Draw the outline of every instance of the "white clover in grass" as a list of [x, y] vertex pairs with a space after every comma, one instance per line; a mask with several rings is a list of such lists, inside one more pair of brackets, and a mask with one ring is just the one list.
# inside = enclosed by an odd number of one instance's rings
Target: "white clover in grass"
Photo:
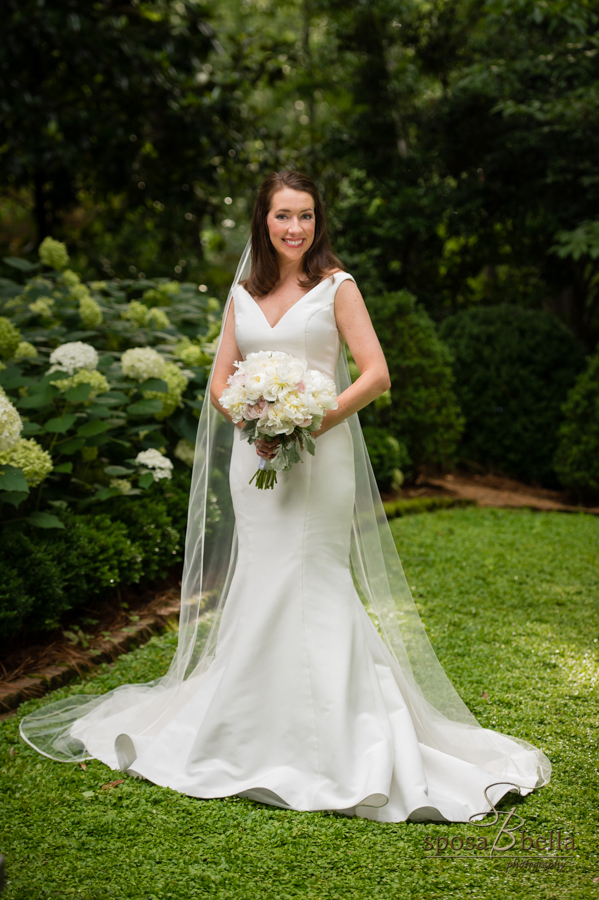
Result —
[[157, 399], [162, 400], [163, 404], [162, 411], [154, 415], [157, 420], [161, 420], [170, 416], [179, 405], [181, 401], [182, 395], [188, 385], [188, 380], [183, 373], [175, 363], [166, 363], [164, 369], [163, 373], [160, 377], [168, 384], [168, 392], [152, 391], [144, 391], [143, 395], [145, 399]]
[[21, 335], [19, 331], [7, 317], [0, 317], [0, 355], [5, 358], [9, 359], [13, 357], [21, 340]]
[[41, 483], [53, 469], [52, 459], [49, 453], [42, 448], [35, 440], [20, 438], [9, 449], [0, 451], [0, 464], [12, 465], [22, 470], [30, 487], [35, 487]]
[[157, 329], [162, 329], [167, 328], [171, 325], [169, 319], [166, 313], [161, 309], [157, 307], [153, 307], [148, 311], [147, 318], [147, 324]]
[[25, 359], [33, 359], [37, 357], [38, 353], [36, 347], [28, 341], [21, 341], [18, 345], [14, 357], [16, 360]]
[[91, 370], [81, 369], [68, 378], [55, 381], [52, 383], [62, 392], [66, 391], [81, 384], [90, 384], [92, 388], [88, 399], [90, 400], [101, 394], [110, 390], [110, 385], [105, 376], [100, 372], [96, 370]]
[[174, 452], [174, 456], [190, 467], [193, 466], [195, 454], [195, 445], [185, 438], [181, 438], [175, 447]]
[[16, 444], [19, 439], [22, 428], [22, 420], [17, 410], [10, 401], [2, 389], [0, 387], [0, 451], [7, 451]]
[[38, 251], [41, 261], [46, 265], [56, 270], [64, 269], [68, 263], [69, 257], [66, 245], [48, 236], [41, 243]]
[[101, 307], [88, 293], [80, 298], [79, 305], [79, 314], [83, 325], [87, 328], [95, 328], [103, 323], [103, 313]]
[[57, 347], [50, 356], [51, 369], [48, 371], [64, 370], [70, 375], [74, 374], [78, 369], [96, 370], [99, 360], [98, 353], [92, 345], [79, 341], [68, 342]]
[[51, 318], [54, 312], [54, 306], [55, 302], [53, 298], [46, 296], [39, 296], [36, 300], [29, 304], [29, 310], [36, 315], [39, 315], [43, 318]]
[[166, 360], [156, 351], [148, 346], [143, 348], [131, 348], [123, 353], [121, 359], [121, 367], [124, 375], [137, 381], [142, 382], [150, 378], [163, 378], [166, 366]]
[[142, 467], [142, 473], [151, 472], [155, 481], [172, 478], [173, 463], [157, 449], [147, 449], [149, 450], [140, 451], [137, 456], [135, 462]]
[[127, 306], [125, 310], [121, 312], [121, 317], [130, 321], [135, 327], [145, 327], [147, 323], [150, 310], [144, 304], [139, 301], [131, 301]]

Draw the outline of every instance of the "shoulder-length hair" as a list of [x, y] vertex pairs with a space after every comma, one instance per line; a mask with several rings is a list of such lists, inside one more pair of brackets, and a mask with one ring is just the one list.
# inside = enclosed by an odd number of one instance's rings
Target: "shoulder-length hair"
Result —
[[299, 280], [301, 287], [312, 288], [330, 273], [331, 269], [344, 268], [333, 252], [327, 233], [324, 207], [315, 183], [305, 174], [294, 171], [283, 171], [269, 174], [261, 184], [256, 198], [251, 225], [252, 259], [250, 275], [244, 283], [247, 291], [254, 297], [264, 297], [272, 291], [278, 282], [280, 275], [276, 251], [270, 239], [267, 223], [267, 216], [271, 207], [273, 195], [276, 191], [286, 188], [309, 193], [313, 199], [315, 220], [315, 230], [313, 242], [302, 258], [302, 268], [305, 278]]

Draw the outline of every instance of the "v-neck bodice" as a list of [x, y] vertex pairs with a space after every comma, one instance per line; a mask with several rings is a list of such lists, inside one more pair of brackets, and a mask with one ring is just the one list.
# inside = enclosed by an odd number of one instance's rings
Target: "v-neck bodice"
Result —
[[334, 378], [341, 343], [334, 312], [334, 302], [337, 289], [342, 282], [353, 278], [349, 273], [340, 272], [326, 278], [307, 292], [285, 312], [275, 325], [271, 326], [258, 302], [254, 300], [242, 285], [238, 285], [233, 294], [235, 317], [235, 331], [237, 344], [244, 358], [250, 353], [262, 350], [279, 350], [307, 360], [309, 368], [315, 368]]

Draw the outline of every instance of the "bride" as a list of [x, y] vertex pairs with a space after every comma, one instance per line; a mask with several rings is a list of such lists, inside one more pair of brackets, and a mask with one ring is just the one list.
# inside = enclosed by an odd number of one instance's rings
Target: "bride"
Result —
[[[457, 695], [434, 654], [412, 600], [382, 508], [356, 413], [390, 387], [386, 362], [358, 287], [331, 251], [319, 191], [308, 177], [295, 171], [268, 175], [258, 193], [252, 221], [251, 241], [242, 258], [223, 317], [223, 327], [200, 420], [190, 501], [178, 650], [167, 674], [155, 683], [123, 686], [101, 697], [78, 695], [44, 706], [21, 721], [22, 737], [50, 758], [65, 761], [96, 757], [110, 766], [201, 799], [236, 795], [295, 810], [333, 810], [382, 822], [410, 820], [464, 821], [486, 810], [510, 789], [525, 794], [549, 781], [550, 764], [542, 752], [524, 741], [482, 728]], [[314, 457], [302, 450], [302, 463], [279, 475], [274, 490], [259, 490], [250, 482], [258, 456], [268, 461], [277, 453], [277, 441], [245, 442], [219, 400], [237, 361], [262, 350], [285, 351], [337, 381], [337, 408], [328, 411], [318, 432]], [[361, 374], [352, 385], [343, 344], [348, 346]]]

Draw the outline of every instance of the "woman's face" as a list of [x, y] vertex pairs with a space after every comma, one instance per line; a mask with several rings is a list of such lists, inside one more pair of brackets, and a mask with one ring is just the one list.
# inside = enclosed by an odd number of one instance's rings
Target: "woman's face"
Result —
[[284, 188], [274, 193], [270, 209], [267, 218], [267, 225], [271, 241], [279, 257], [280, 263], [290, 263], [299, 261], [313, 243], [315, 230], [315, 220], [314, 205], [312, 197], [309, 193], [298, 191], [288, 188]]

